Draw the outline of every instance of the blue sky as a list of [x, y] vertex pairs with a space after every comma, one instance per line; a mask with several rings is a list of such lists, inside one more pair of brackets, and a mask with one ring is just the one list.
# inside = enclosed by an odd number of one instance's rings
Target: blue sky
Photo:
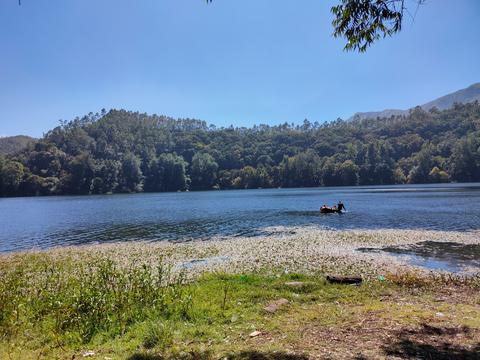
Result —
[[407, 17], [401, 34], [377, 43], [365, 54], [343, 52], [344, 39], [332, 39], [330, 6], [338, 1], [318, 0], [216, 0], [208, 6], [204, 0], [22, 0], [22, 6], [15, 0], [0, 0], [0, 136], [24, 134], [37, 136], [57, 125], [59, 119], [68, 119], [105, 108], [121, 108], [180, 117], [200, 118], [218, 126], [248, 126], [261, 123], [301, 122], [304, 118], [320, 122], [348, 117], [357, 111], [381, 110], [387, 108], [408, 108], [480, 81], [480, 0], [430, 0], [420, 8], [414, 21]]

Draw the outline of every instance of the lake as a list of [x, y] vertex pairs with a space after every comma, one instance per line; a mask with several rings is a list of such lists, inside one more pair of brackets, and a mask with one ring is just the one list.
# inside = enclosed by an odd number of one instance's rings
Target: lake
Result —
[[[98, 196], [80, 196], [9, 198], [0, 199], [0, 252], [6, 252], [36, 248], [45, 249], [53, 246], [140, 240], [177, 242], [208, 239], [212, 237], [253, 236], [268, 234], [266, 228], [279, 225], [284, 226], [314, 225], [326, 229], [422, 229], [452, 231], [480, 230], [480, 184], [450, 184], [317, 188], [299, 189], [271, 189], [170, 193], [152, 193]], [[332, 205], [341, 199], [348, 210], [343, 215], [334, 214], [320, 215], [318, 209], [323, 203]]]

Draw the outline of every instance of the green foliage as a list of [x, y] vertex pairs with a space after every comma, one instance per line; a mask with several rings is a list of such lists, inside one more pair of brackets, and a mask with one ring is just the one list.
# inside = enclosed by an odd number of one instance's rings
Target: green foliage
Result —
[[[89, 348], [102, 357], [125, 358], [127, 353], [146, 349], [159, 356], [177, 359], [176, 352], [194, 350], [207, 346], [220, 355], [218, 351], [235, 344], [244, 345], [246, 336], [255, 328], [269, 333], [296, 334], [307, 322], [338, 328], [354, 318], [358, 323], [379, 306], [385, 309], [383, 316], [392, 316], [399, 299], [410, 296], [415, 288], [416, 310], [428, 308], [432, 318], [438, 310], [438, 293], [445, 289], [474, 292], [479, 286], [479, 277], [458, 275], [405, 273], [386, 274], [385, 281], [366, 281], [360, 287], [328, 284], [323, 276], [294, 273], [285, 274], [272, 271], [242, 274], [208, 273], [188, 283], [180, 274], [174, 275], [162, 260], [143, 263], [138, 258], [131, 262], [115, 256], [78, 254], [74, 252], [65, 257], [49, 252], [17, 254], [0, 262], [0, 358], [77, 358]], [[270, 301], [286, 298], [290, 303], [273, 314], [268, 314], [263, 309]], [[459, 319], [473, 319], [468, 309], [464, 312], [455, 312]], [[292, 281], [301, 281], [305, 284], [300, 288], [285, 285]], [[408, 317], [414, 320], [419, 312], [415, 311]], [[403, 312], [396, 314], [403, 318], [407, 315]]]
[[143, 347], [147, 349], [157, 348], [161, 350], [164, 350], [173, 343], [173, 333], [170, 324], [160, 321], [151, 321], [147, 323], [145, 335], [143, 341]]
[[191, 170], [191, 175], [192, 187], [199, 189], [207, 189], [212, 188], [215, 183], [217, 176], [218, 165], [210, 154], [206, 153], [197, 153], [192, 157]]
[[141, 163], [139, 158], [132, 153], [128, 153], [123, 157], [121, 169], [121, 177], [120, 188], [122, 192], [141, 192], [143, 189], [143, 174], [141, 168]]
[[94, 161], [88, 153], [80, 153], [72, 158], [66, 165], [67, 173], [62, 179], [62, 186], [65, 192], [76, 194], [88, 194], [91, 188], [91, 184], [94, 177]]
[[272, 169], [261, 165], [256, 169], [251, 166], [246, 166], [238, 171], [234, 171], [229, 175], [233, 178], [227, 183], [221, 184], [226, 187], [232, 187], [238, 189], [267, 188], [272, 186], [272, 181], [270, 177], [269, 171]]
[[351, 160], [347, 160], [341, 164], [338, 171], [339, 171], [339, 177], [342, 184], [351, 186], [353, 185], [357, 185], [359, 180], [359, 167]]
[[[360, 52], [365, 52], [368, 47], [376, 41], [382, 38], [393, 35], [401, 30], [404, 13], [407, 9], [406, 0], [340, 0], [340, 4], [331, 7], [331, 11], [335, 18], [332, 22], [335, 37], [345, 37], [347, 42], [343, 50], [356, 50]], [[426, 1], [424, 0], [414, 0], [413, 3], [418, 7]], [[212, 3], [214, 0], [206, 0], [207, 3]]]
[[[152, 318], [161, 319], [189, 319], [192, 299], [191, 291], [183, 285], [183, 278], [179, 275], [176, 280], [170, 277], [169, 268], [164, 266], [161, 260], [156, 264], [149, 264], [121, 266], [107, 258], [94, 259], [75, 264], [75, 268], [71, 268], [71, 263], [57, 262], [50, 258], [46, 259], [40, 256], [30, 255], [29, 261], [11, 266], [3, 266], [0, 272], [0, 338], [15, 338], [15, 329], [22, 327], [28, 328], [33, 325], [53, 337], [62, 337], [67, 341], [83, 343], [89, 342], [96, 334], [105, 332], [113, 336], [124, 333], [134, 323]], [[152, 336], [149, 341], [154, 342]]]
[[307, 150], [306, 152], [302, 152], [292, 157], [285, 157], [280, 165], [280, 169], [282, 181], [282, 185], [286, 187], [292, 187], [299, 186], [304, 187], [319, 186], [320, 184], [321, 158], [312, 150]]
[[453, 181], [480, 181], [480, 104], [475, 102], [442, 111], [434, 110], [427, 112], [417, 107], [406, 116], [346, 121], [339, 120], [321, 125], [305, 120], [302, 125], [255, 126], [251, 128], [216, 128], [196, 119], [174, 119], [161, 116], [114, 110], [63, 123], [23, 151], [0, 159], [0, 194], [4, 196], [67, 194], [97, 194], [148, 191], [176, 191], [190, 189], [230, 189], [288, 187], [422, 183]]
[[2, 187], [3, 192], [7, 194], [10, 193], [16, 194], [19, 189], [25, 172], [25, 167], [21, 162], [15, 161], [9, 161], [7, 160], [2, 167], [1, 179]]
[[146, 191], [169, 191], [184, 190], [188, 188], [189, 179], [186, 174], [186, 169], [188, 165], [181, 156], [169, 153], [167, 154], [161, 154], [158, 158], [151, 161], [149, 165], [148, 174], [145, 185]]
[[447, 182], [450, 180], [449, 174], [445, 171], [441, 170], [436, 166], [434, 167], [433, 167], [428, 176], [429, 180], [434, 183]]
[[390, 36], [401, 30], [404, 7], [404, 0], [385, 1], [381, 0], [342, 0], [340, 5], [334, 6], [330, 9], [336, 18], [332, 22], [335, 37], [344, 36], [348, 41], [345, 46], [345, 50], [357, 50], [361, 52], [366, 51], [367, 47], [382, 37]]
[[463, 138], [455, 144], [451, 158], [451, 172], [453, 177], [461, 181], [477, 181], [480, 175], [480, 140], [478, 134], [469, 134], [467, 137]]

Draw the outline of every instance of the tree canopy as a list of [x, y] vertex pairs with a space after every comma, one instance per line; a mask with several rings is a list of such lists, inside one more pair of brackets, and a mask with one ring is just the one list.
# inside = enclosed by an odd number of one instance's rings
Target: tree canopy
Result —
[[474, 102], [467, 104], [457, 104], [451, 109], [440, 111], [434, 108], [427, 112], [418, 106], [407, 115], [346, 121], [340, 120], [319, 125], [306, 120], [301, 125], [285, 124], [275, 126], [259, 125], [249, 128], [237, 127], [217, 128], [197, 119], [177, 119], [122, 110], [103, 111], [62, 123], [22, 151], [0, 157], [0, 196], [68, 194], [100, 194], [125, 192], [260, 188], [277, 187], [300, 187], [447, 182], [452, 181], [480, 181], [480, 103]]

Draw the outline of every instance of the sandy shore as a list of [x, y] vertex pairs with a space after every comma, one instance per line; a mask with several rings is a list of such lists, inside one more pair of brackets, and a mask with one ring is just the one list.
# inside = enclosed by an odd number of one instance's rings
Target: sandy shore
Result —
[[[344, 231], [322, 230], [310, 227], [287, 228], [280, 227], [263, 229], [271, 235], [255, 237], [236, 237], [184, 243], [152, 242], [126, 242], [68, 247], [61, 247], [39, 252], [33, 251], [1, 255], [2, 261], [15, 261], [27, 256], [38, 253], [60, 260], [81, 261], [98, 257], [110, 257], [120, 264], [149, 263], [157, 261], [160, 257], [175, 270], [186, 272], [190, 277], [205, 272], [219, 271], [233, 273], [258, 271], [269, 269], [292, 272], [300, 272], [309, 274], [326, 273], [360, 274], [369, 277], [390, 272], [400, 272], [414, 269], [427, 273], [425, 269], [411, 266], [402, 258], [389, 255], [384, 252], [377, 253], [357, 251], [360, 247], [379, 248], [388, 245], [397, 245], [418, 243], [424, 241], [444, 241], [468, 244], [480, 244], [480, 232], [452, 232], [417, 230], [360, 230]], [[479, 272], [478, 268], [466, 268], [465, 272]]]

